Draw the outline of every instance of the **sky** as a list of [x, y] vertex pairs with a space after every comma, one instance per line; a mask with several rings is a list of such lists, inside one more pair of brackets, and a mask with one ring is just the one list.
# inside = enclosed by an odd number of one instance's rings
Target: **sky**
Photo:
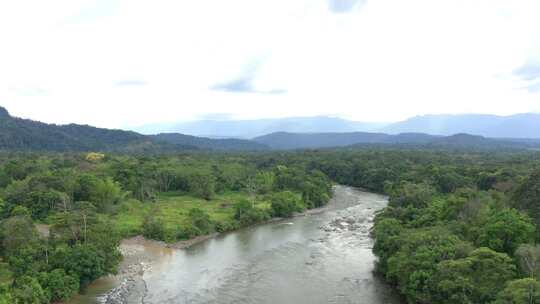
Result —
[[14, 115], [52, 123], [83, 123], [102, 127], [123, 128], [158, 122], [168, 122], [210, 118], [230, 119], [249, 119], [294, 116], [328, 115], [363, 121], [398, 121], [414, 115], [452, 113], [485, 113], [503, 115], [527, 112], [540, 112], [540, 0], [271, 0], [185, 0], [18, 0], [0, 2], [0, 103]]

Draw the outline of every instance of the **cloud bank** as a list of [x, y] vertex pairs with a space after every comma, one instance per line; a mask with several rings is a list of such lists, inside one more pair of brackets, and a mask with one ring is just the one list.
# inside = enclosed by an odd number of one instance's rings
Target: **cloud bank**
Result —
[[540, 2], [535, 0], [498, 1], [440, 0], [277, 0], [273, 1], [229, 0], [174, 1], [170, 0], [59, 0], [47, 1], [22, 0], [0, 2], [0, 36], [4, 40], [0, 55], [0, 103], [16, 115], [51, 122], [76, 122], [108, 127], [136, 126], [152, 122], [187, 120], [213, 113], [230, 113], [235, 118], [253, 118], [333, 114], [364, 121], [393, 121], [420, 114], [481, 112], [499, 114], [540, 111], [539, 69], [540, 65]]

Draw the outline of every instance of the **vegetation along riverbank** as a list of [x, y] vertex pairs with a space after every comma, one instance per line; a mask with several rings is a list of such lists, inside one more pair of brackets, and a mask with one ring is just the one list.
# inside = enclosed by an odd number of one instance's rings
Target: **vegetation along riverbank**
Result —
[[0, 165], [1, 229], [0, 303], [47, 303], [68, 299], [97, 278], [122, 271], [120, 263], [129, 259], [129, 253], [118, 250], [121, 239], [142, 235], [149, 239], [182, 246], [216, 233], [228, 231], [279, 217], [289, 217], [304, 210], [323, 206], [330, 199], [332, 182], [353, 186], [390, 195], [389, 206], [377, 215], [373, 232], [375, 239], [374, 251], [379, 258], [376, 269], [404, 295], [409, 303], [524, 303], [521, 299], [540, 299], [537, 267], [540, 255], [535, 242], [538, 238], [540, 195], [540, 156], [535, 152], [491, 152], [418, 150], [383, 148], [257, 153], [190, 153], [169, 155], [59, 154], [3, 154]]
[[[186, 246], [217, 232], [225, 232], [278, 217], [288, 217], [303, 210], [322, 206], [330, 199], [332, 182], [319, 170], [306, 171], [284, 165], [274, 166], [258, 166], [255, 160], [241, 155], [193, 154], [170, 156], [123, 156], [92, 153], [78, 154], [39, 155], [34, 154], [6, 155], [1, 167], [2, 199], [1, 203], [2, 225], [2, 290], [0, 302], [43, 303], [68, 299], [89, 283], [102, 276], [117, 273], [122, 256], [118, 248], [122, 238], [139, 235], [155, 240], [167, 242], [176, 247]], [[36, 223], [49, 228], [47, 233], [38, 233]]]

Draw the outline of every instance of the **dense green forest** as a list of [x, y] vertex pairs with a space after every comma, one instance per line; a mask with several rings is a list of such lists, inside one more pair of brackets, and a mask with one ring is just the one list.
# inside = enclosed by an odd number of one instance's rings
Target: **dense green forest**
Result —
[[98, 277], [116, 272], [121, 256], [117, 248], [121, 238], [140, 234], [152, 239], [173, 242], [216, 232], [223, 232], [265, 221], [273, 217], [288, 217], [297, 212], [325, 205], [330, 200], [332, 183], [345, 184], [389, 195], [389, 206], [377, 215], [373, 232], [376, 241], [374, 251], [378, 257], [377, 271], [400, 291], [409, 303], [540, 303], [540, 247], [536, 246], [540, 224], [540, 154], [533, 152], [448, 152], [415, 149], [369, 148], [371, 149], [243, 153], [188, 153], [164, 155], [133, 155], [90, 153], [42, 154], [5, 153], [0, 156], [0, 246], [2, 260], [0, 266], [0, 303], [48, 303], [67, 299]]
[[389, 195], [389, 206], [377, 215], [373, 232], [375, 240], [374, 252], [379, 258], [376, 269], [387, 281], [394, 285], [409, 303], [540, 303], [540, 246], [535, 244], [540, 237], [540, 155], [536, 153], [500, 153], [385, 150], [309, 152], [290, 155], [289, 161], [303, 163], [306, 168], [321, 170], [335, 182], [364, 188]]
[[89, 153], [85, 154], [2, 154], [0, 165], [0, 253], [2, 258], [0, 266], [0, 303], [48, 303], [68, 299], [86, 285], [101, 276], [116, 273], [121, 256], [117, 248], [121, 238], [140, 234], [152, 239], [173, 242], [211, 233], [228, 231], [267, 220], [273, 217], [289, 217], [306, 209], [320, 207], [327, 203], [331, 195], [331, 182], [321, 171], [277, 164], [265, 165], [257, 161], [258, 157], [222, 154], [185, 154], [170, 156], [132, 156]]

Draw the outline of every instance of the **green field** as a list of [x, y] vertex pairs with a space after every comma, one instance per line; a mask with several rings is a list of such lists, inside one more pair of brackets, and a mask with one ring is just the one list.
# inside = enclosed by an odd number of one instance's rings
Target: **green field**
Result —
[[[233, 207], [236, 202], [249, 197], [246, 193], [238, 192], [227, 192], [222, 194], [218, 194], [210, 201], [185, 195], [177, 192], [167, 192], [159, 195], [155, 202], [148, 202], [142, 203], [135, 200], [130, 200], [122, 204], [117, 215], [110, 216], [120, 232], [122, 236], [131, 236], [140, 234], [143, 222], [146, 216], [151, 215], [162, 220], [167, 230], [173, 230], [180, 226], [188, 224], [188, 214], [190, 209], [197, 208], [204, 210], [208, 213], [213, 222], [228, 222], [233, 221], [234, 209]], [[258, 197], [256, 205], [260, 208], [270, 208], [270, 203]]]

